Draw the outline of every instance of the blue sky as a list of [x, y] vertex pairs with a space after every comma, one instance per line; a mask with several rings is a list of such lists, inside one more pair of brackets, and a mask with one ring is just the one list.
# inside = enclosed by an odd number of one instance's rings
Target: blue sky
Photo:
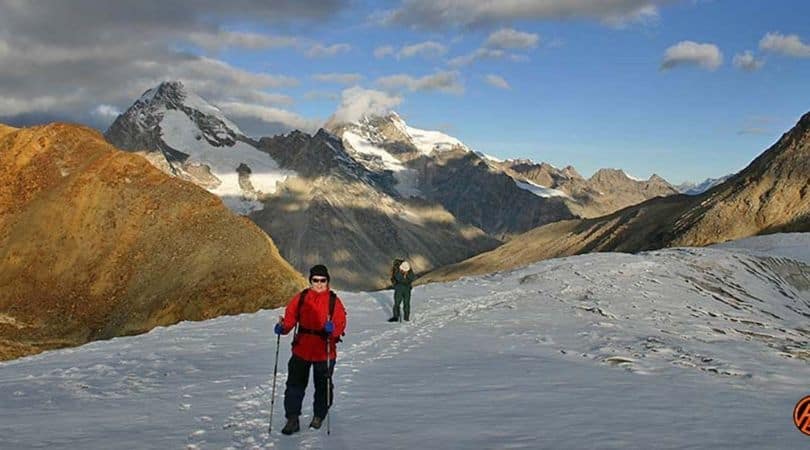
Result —
[[[298, 2], [299, 8], [282, 6], [270, 11], [263, 2], [239, 0], [231, 10], [207, 1], [192, 3], [196, 12], [161, 12], [161, 3], [134, 20], [143, 35], [114, 20], [118, 16], [131, 19], [132, 11], [98, 2], [102, 11], [92, 27], [106, 40], [91, 36], [74, 44], [68, 28], [63, 38], [34, 34], [31, 25], [58, 27], [59, 14], [29, 9], [0, 0], [0, 10], [7, 18], [0, 36], [0, 61], [6, 41], [6, 60], [34, 44], [86, 58], [98, 68], [76, 94], [76, 68], [53, 56], [52, 78], [15, 90], [21, 75], [0, 67], [0, 117], [11, 123], [30, 122], [32, 117], [73, 118], [103, 128], [145, 88], [162, 79], [181, 79], [222, 108], [255, 134], [292, 128], [317, 126], [337, 111], [377, 94], [370, 109], [392, 107], [414, 127], [444, 130], [476, 150], [501, 158], [529, 158], [562, 167], [571, 164], [587, 177], [600, 167], [617, 167], [644, 179], [655, 172], [674, 183], [720, 176], [739, 170], [786, 132], [810, 107], [810, 26], [810, 1], [609, 0], [594, 3], [583, 0], [516, 0], [508, 5], [472, 0], [366, 2], [356, 1]], [[22, 90], [36, 97], [28, 110], [12, 97]], [[122, 52], [132, 56], [115, 71], [109, 64]], [[242, 40], [225, 46], [225, 36], [260, 39], [252, 44]], [[322, 74], [339, 74], [343, 82], [323, 81]], [[491, 56], [463, 62], [458, 59], [477, 53]], [[12, 27], [22, 18], [33, 20], [25, 29]], [[89, 0], [75, 4], [74, 11], [93, 5]], [[108, 44], [109, 53], [97, 49]]]

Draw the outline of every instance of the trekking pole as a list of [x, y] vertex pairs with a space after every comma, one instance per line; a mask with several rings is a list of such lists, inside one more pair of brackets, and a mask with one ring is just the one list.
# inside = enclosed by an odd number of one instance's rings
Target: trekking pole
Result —
[[272, 420], [274, 407], [276, 386], [276, 381], [278, 364], [280, 341], [280, 335], [277, 335], [277, 342], [275, 356], [275, 361], [273, 377], [273, 381], [271, 401], [270, 417], [270, 421], [268, 429], [268, 433], [272, 433]]
[[327, 361], [326, 362], [327, 376], [326, 399], [328, 404], [326, 421], [327, 423], [327, 435], [330, 435], [331, 431], [330, 422], [332, 401], [331, 400], [332, 391], [331, 393], [332, 375], [331, 371], [330, 344], [330, 337], [331, 336], [327, 335], [326, 340]]

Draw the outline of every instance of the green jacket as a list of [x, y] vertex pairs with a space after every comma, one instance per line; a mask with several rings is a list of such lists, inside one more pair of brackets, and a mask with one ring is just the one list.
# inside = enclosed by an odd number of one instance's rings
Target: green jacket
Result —
[[410, 295], [412, 287], [412, 283], [415, 278], [415, 276], [412, 270], [407, 272], [407, 274], [403, 274], [401, 270], [397, 270], [394, 276], [396, 282], [394, 285], [395, 294], [403, 294]]

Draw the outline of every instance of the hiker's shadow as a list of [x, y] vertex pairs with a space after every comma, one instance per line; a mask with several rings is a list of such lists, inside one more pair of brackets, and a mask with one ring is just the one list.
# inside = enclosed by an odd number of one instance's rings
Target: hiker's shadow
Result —
[[393, 316], [393, 293], [391, 289], [386, 290], [371, 292], [369, 293], [372, 298], [376, 301], [387, 318]]

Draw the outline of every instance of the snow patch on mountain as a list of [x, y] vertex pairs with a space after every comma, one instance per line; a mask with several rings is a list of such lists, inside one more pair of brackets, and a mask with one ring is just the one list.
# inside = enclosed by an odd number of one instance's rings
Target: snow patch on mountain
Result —
[[263, 207], [260, 199], [275, 192], [277, 183], [284, 181], [296, 172], [280, 169], [278, 164], [270, 155], [255, 148], [235, 123], [228, 119], [220, 109], [188, 89], [180, 81], [168, 81], [148, 90], [124, 113], [120, 115], [104, 135], [109, 141], [120, 148], [135, 151], [146, 150], [166, 158], [146, 157], [154, 164], [169, 174], [192, 182], [219, 196], [228, 207], [239, 214], [247, 214]]
[[571, 198], [564, 192], [556, 189], [550, 188], [545, 187], [527, 180], [515, 180], [515, 182], [519, 188], [530, 192], [540, 197], [545, 198], [556, 197], [560, 197]]
[[[277, 184], [283, 182], [295, 172], [280, 169], [277, 163], [266, 153], [260, 151], [250, 145], [240, 141], [229, 147], [215, 147], [202, 137], [202, 132], [185, 113], [177, 110], [166, 110], [160, 123], [161, 136], [165, 143], [172, 148], [189, 156], [183, 165], [207, 166], [213, 176], [219, 180], [219, 184], [207, 189], [222, 198], [224, 203], [231, 209], [241, 214], [247, 214], [254, 210], [261, 209], [263, 204], [258, 200], [264, 195], [276, 192]], [[251, 172], [247, 175], [240, 175], [238, 169], [243, 163]], [[246, 187], [246, 176], [252, 188]]]
[[468, 150], [462, 142], [457, 139], [437, 131], [424, 130], [412, 127], [406, 125], [406, 131], [408, 135], [417, 149], [424, 154], [429, 156], [438, 151], [450, 150], [457, 147]]
[[696, 183], [686, 182], [675, 187], [680, 192], [687, 195], [699, 195], [708, 190], [724, 182], [735, 174], [730, 174], [719, 178], [709, 178], [700, 183]]
[[419, 172], [408, 167], [406, 162], [419, 156], [432, 157], [438, 152], [454, 150], [470, 151], [461, 141], [438, 131], [426, 130], [409, 126], [397, 113], [392, 112], [385, 116], [363, 116], [358, 122], [336, 125], [345, 147], [356, 160], [369, 170], [376, 173], [391, 172], [396, 182], [394, 189], [401, 195], [407, 197], [425, 197], [419, 189]]
[[372, 172], [378, 172], [391, 171], [396, 181], [395, 188], [399, 194], [405, 197], [419, 197], [423, 195], [418, 188], [418, 174], [416, 170], [407, 168], [402, 162], [387, 151], [375, 140], [367, 135], [363, 136], [354, 131], [348, 130], [343, 133], [343, 139], [353, 151], [354, 158]]

